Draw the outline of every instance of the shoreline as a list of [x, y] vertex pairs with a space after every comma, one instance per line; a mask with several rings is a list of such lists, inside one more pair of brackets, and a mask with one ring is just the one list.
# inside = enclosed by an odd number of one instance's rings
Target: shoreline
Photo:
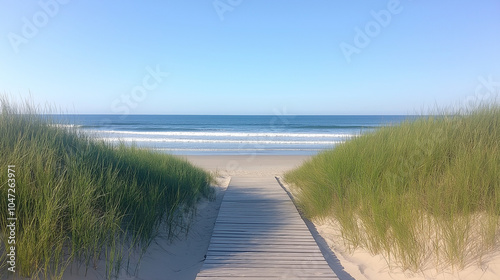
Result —
[[233, 176], [237, 175], [241, 176], [256, 175], [269, 175], [278, 176], [282, 175], [286, 172], [300, 166], [304, 162], [311, 158], [311, 155], [183, 155], [178, 157], [180, 157], [187, 160], [197, 166], [209, 171], [227, 176]]

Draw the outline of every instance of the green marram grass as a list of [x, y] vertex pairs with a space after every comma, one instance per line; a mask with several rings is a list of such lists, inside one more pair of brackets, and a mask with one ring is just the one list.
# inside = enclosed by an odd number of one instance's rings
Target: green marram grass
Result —
[[331, 150], [320, 153], [297, 169], [286, 174], [285, 179], [297, 193], [298, 205], [307, 217], [313, 219], [329, 219], [339, 226], [344, 242], [351, 249], [362, 247], [374, 254], [382, 254], [391, 264], [406, 270], [417, 271], [430, 264], [441, 268], [452, 267], [460, 269], [473, 263], [482, 264], [486, 256], [499, 248], [500, 186], [500, 105], [482, 105], [473, 110], [463, 110], [453, 114], [441, 114], [437, 116], [423, 116], [415, 120], [381, 128], [375, 131], [348, 141]]
[[0, 278], [14, 276], [7, 269], [7, 227], [7, 165], [15, 165], [16, 187], [15, 199], [17, 220], [16, 237], [16, 276], [51, 279], [61, 278], [64, 271], [72, 262], [91, 269], [101, 259], [106, 259], [107, 278], [112, 278], [133, 252], [143, 252], [157, 235], [161, 228], [166, 227], [171, 237], [176, 236], [188, 228], [190, 215], [194, 213], [197, 201], [203, 197], [213, 198], [213, 191], [210, 186], [212, 179], [209, 174], [185, 161], [170, 155], [161, 154], [122, 145], [117, 147], [93, 139], [76, 130], [57, 126], [47, 117], [38, 114], [29, 104], [21, 108], [12, 106], [3, 98], [0, 119], [0, 208], [3, 212], [0, 217]]

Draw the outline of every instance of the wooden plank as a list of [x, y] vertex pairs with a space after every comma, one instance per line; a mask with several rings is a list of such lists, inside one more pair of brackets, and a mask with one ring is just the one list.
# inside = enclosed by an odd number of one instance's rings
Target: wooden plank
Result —
[[236, 247], [232, 245], [226, 246], [210, 246], [209, 249], [212, 253], [217, 251], [222, 252], [260, 252], [264, 253], [268, 252], [287, 253], [311, 253], [316, 251], [314, 247], [310, 248], [292, 248], [289, 246], [284, 246], [278, 247], [274, 246], [254, 247]]
[[220, 225], [216, 230], [224, 231], [225, 230], [241, 230], [256, 231], [263, 230], [266, 232], [270, 233], [287, 232], [292, 233], [295, 231], [299, 234], [303, 225], [275, 225], [271, 223], [261, 224], [251, 224], [247, 225], [243, 224], [230, 224], [230, 223], [226, 226], [218, 224]]
[[206, 269], [201, 272], [203, 274], [201, 277], [211, 276], [212, 277], [239, 277], [243, 276], [262, 277], [262, 279], [268, 279], [268, 277], [281, 277], [281, 279], [289, 279], [292, 277], [300, 277], [304, 279], [311, 279], [312, 276], [320, 276], [329, 277], [323, 279], [337, 279], [337, 278], [330, 268], [311, 268], [303, 267], [299, 269], [292, 269], [284, 268], [280, 269], [274, 268], [233, 268], [221, 267], [223, 268]]
[[[211, 258], [204, 261], [208, 264], [221, 263], [242, 263], [249, 264], [266, 262], [281, 263], [292, 263], [294, 264], [299, 263], [303, 263], [306, 261], [311, 261], [322, 260], [323, 256], [315, 255], [317, 256], [310, 256], [304, 259], [298, 259], [296, 255], [295, 257], [279, 255], [275, 256], [276, 257], [271, 256], [267, 256], [257, 255], [253, 258], [247, 256], [244, 258], [240, 258], [236, 257], [229, 259], [225, 258], [222, 256], [215, 256], [215, 255]], [[302, 254], [298, 257], [303, 257], [304, 254]]]
[[[234, 260], [248, 260], [249, 262], [253, 261], [284, 260], [297, 260], [302, 261], [312, 259], [324, 259], [322, 255], [309, 252], [310, 253], [298, 253], [290, 252], [286, 253], [272, 252], [234, 252], [212, 251], [207, 254], [207, 260], [216, 260], [220, 262], [230, 262]], [[309, 257], [303, 257], [307, 255]]]
[[246, 249], [251, 250], [257, 248], [262, 248], [277, 249], [281, 248], [286, 249], [295, 249], [299, 250], [312, 248], [314, 249], [316, 248], [315, 244], [310, 243], [294, 244], [287, 243], [281, 244], [275, 244], [277, 243], [269, 244], [262, 244], [252, 243], [238, 244], [233, 242], [231, 243], [211, 243], [209, 248], [214, 250], [218, 248], [224, 248], [229, 247], [232, 249], [239, 249], [237, 250]]
[[[287, 264], [303, 264], [308, 262], [289, 257], [285, 258], [281, 257], [281, 258], [276, 257], [272, 258], [261, 259], [237, 258], [236, 257], [230, 260], [224, 259], [220, 256], [214, 255], [211, 260], [206, 260], [206, 264], [219, 264], [223, 265], [230, 264], [245, 264], [249, 267], [253, 267], [254, 264], [266, 263]], [[313, 262], [318, 261], [322, 261], [322, 259], [319, 255], [318, 257], [314, 257], [308, 258], [308, 261]]]
[[273, 178], [233, 178], [227, 190], [221, 205], [205, 260], [201, 270], [196, 279], [201, 280], [224, 279], [338, 279], [326, 262], [318, 247], [305, 224], [288, 196]]
[[244, 267], [236, 267], [212, 266], [208, 265], [206, 270], [211, 271], [206, 273], [206, 275], [223, 276], [240, 276], [244, 275], [249, 276], [281, 276], [285, 279], [284, 275], [294, 276], [298, 276], [307, 277], [303, 279], [306, 279], [310, 276], [326, 276], [331, 275], [332, 272], [330, 268], [309, 268], [304, 266], [299, 269], [290, 269], [290, 266], [284, 267], [275, 266], [261, 267], [254, 267], [250, 268]]
[[299, 245], [309, 245], [311, 244], [308, 239], [296, 240], [269, 239], [265, 239], [263, 238], [258, 240], [250, 239], [252, 240], [234, 239], [213, 238], [211, 241], [211, 244], [233, 244], [237, 245], [243, 243], [247, 246], [268, 245], [286, 245], [290, 246]]
[[[229, 238], [234, 236], [235, 237], [242, 237], [240, 238], [248, 237], [263, 238], [268, 237], [271, 235], [270, 234], [266, 232], [262, 233], [255, 232], [251, 232], [239, 230], [221, 230], [213, 233], [212, 236], [219, 237], [225, 237]], [[272, 237], [287, 238], [291, 239], [296, 238], [307, 238], [310, 236], [306, 233], [299, 232], [291, 233], [290, 231], [286, 231], [280, 232], [276, 231], [272, 233]], [[235, 233], [239, 233], [239, 235], [234, 235]]]

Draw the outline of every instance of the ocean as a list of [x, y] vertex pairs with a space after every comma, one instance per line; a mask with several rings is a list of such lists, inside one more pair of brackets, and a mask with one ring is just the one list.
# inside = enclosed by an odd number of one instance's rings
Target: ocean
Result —
[[318, 116], [258, 115], [254, 116], [176, 115], [59, 115], [53, 117], [63, 125], [74, 126], [93, 137], [116, 144], [121, 143], [179, 155], [313, 155], [325, 149], [330, 149], [343, 142], [355, 136], [370, 132], [384, 125], [396, 124], [412, 116], [379, 115], [375, 116]]

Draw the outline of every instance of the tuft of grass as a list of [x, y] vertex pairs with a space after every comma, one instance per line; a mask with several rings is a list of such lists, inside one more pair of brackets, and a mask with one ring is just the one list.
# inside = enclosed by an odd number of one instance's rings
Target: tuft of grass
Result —
[[[0, 208], [7, 212], [7, 165], [15, 165], [16, 195], [16, 275], [24, 277], [60, 279], [65, 269], [71, 262], [76, 262], [88, 268], [95, 266], [100, 259], [106, 258], [107, 277], [112, 278], [121, 267], [126, 256], [138, 248], [143, 252], [155, 237], [161, 226], [165, 226], [173, 237], [183, 232], [178, 229], [186, 229], [190, 221], [186, 218], [194, 213], [197, 201], [203, 197], [213, 198], [213, 190], [209, 187], [212, 179], [208, 173], [179, 158], [123, 145], [116, 147], [95, 140], [74, 129], [59, 126], [29, 105], [20, 107], [11, 106], [6, 99], [1, 99], [0, 133]], [[7, 216], [4, 212], [0, 217], [0, 276], [8, 276], [6, 258], [8, 245]]]
[[500, 106], [495, 104], [457, 113], [423, 117], [397, 125], [384, 127], [372, 133], [357, 137], [333, 149], [320, 153], [297, 169], [286, 174], [285, 179], [296, 191], [299, 206], [309, 219], [333, 219], [338, 222], [345, 242], [350, 248], [364, 247], [374, 254], [383, 254], [390, 263], [407, 270], [418, 271], [431, 261], [439, 267], [451, 267], [461, 268], [476, 261], [479, 265], [486, 255], [498, 249], [500, 238]]

